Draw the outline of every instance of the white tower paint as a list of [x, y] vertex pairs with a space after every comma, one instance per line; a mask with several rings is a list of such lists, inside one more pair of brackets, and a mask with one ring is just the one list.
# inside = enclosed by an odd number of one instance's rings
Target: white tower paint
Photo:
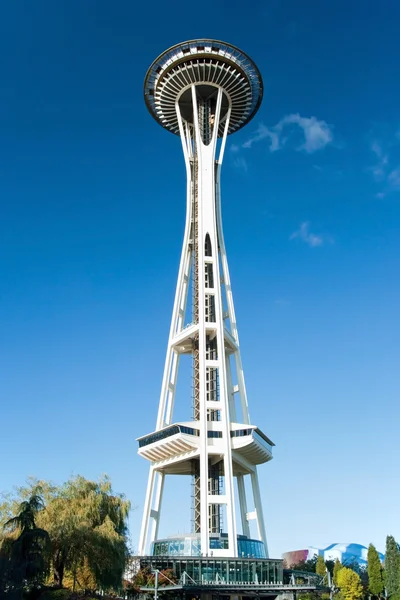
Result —
[[[157, 58], [148, 71], [145, 82], [145, 97], [148, 108], [158, 122], [181, 138], [187, 176], [187, 201], [185, 230], [155, 432], [139, 438], [139, 454], [151, 461], [139, 545], [139, 555], [147, 555], [150, 544], [158, 539], [158, 533], [165, 475], [191, 475], [194, 479], [193, 534], [199, 538], [201, 555], [238, 557], [238, 533], [250, 539], [249, 520], [256, 520], [258, 539], [263, 543], [268, 557], [267, 542], [256, 466], [272, 458], [272, 442], [250, 421], [231, 286], [222, 227], [220, 192], [220, 174], [227, 136], [246, 124], [257, 111], [262, 99], [262, 80], [257, 68], [245, 54], [233, 46], [213, 40], [195, 40], [174, 46]], [[193, 415], [191, 421], [175, 423], [173, 417], [179, 362], [182, 354], [193, 355]], [[248, 478], [252, 491], [252, 510], [248, 510], [245, 482]], [[237, 528], [234, 487], [236, 481], [241, 527]], [[193, 305], [188, 306], [189, 295]], [[189, 400], [191, 390], [186, 391]]]

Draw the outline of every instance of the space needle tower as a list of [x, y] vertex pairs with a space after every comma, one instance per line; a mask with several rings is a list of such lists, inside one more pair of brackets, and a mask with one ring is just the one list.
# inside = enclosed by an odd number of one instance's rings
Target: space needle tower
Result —
[[[176, 44], [159, 56], [148, 69], [144, 86], [145, 102], [151, 114], [158, 123], [181, 139], [187, 177], [186, 222], [155, 431], [138, 439], [140, 455], [151, 462], [138, 550], [140, 556], [268, 557], [266, 531], [256, 466], [272, 459], [272, 442], [250, 419], [231, 285], [222, 226], [220, 184], [221, 169], [227, 137], [245, 126], [255, 115], [261, 103], [263, 91], [261, 75], [252, 60], [235, 46], [215, 40], [199, 39]], [[162, 511], [163, 488], [166, 476], [190, 476], [192, 480], [191, 500], [192, 504], [192, 530], [186, 534], [159, 538], [159, 528]], [[184, 354], [192, 358], [192, 382], [186, 391], [188, 421], [174, 421], [174, 404], [178, 380], [178, 366]]]

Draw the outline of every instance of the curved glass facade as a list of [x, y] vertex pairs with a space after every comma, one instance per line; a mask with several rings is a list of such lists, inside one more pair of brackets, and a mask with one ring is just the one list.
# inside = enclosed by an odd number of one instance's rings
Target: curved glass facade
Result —
[[199, 430], [189, 427], [181, 425], [174, 424], [161, 430], [140, 438], [138, 439], [139, 447], [142, 447], [164, 439], [171, 436], [181, 433], [189, 435], [199, 436]]
[[[164, 570], [171, 569], [177, 579], [182, 581], [183, 588], [206, 587], [218, 586], [218, 595], [225, 586], [225, 593], [230, 595], [230, 588], [238, 587], [242, 590], [245, 585], [249, 591], [249, 585], [262, 587], [266, 585], [277, 584], [282, 585], [283, 579], [283, 561], [270, 559], [235, 558], [185, 557], [148, 556], [139, 558], [141, 568]], [[314, 572], [308, 575], [315, 576]], [[187, 598], [193, 597], [193, 593]]]
[[[200, 535], [194, 534], [180, 537], [168, 538], [153, 542], [151, 549], [151, 556], [200, 556], [201, 552]], [[239, 557], [248, 558], [266, 558], [266, 554], [264, 545], [262, 541], [251, 539], [244, 536], [238, 536], [238, 553]], [[228, 538], [226, 534], [216, 536], [210, 536], [210, 553], [215, 549], [228, 549]]]
[[[167, 438], [180, 433], [188, 435], [199, 436], [200, 434], [199, 430], [194, 428], [178, 424], [174, 424], [161, 430], [142, 437], [138, 439], [139, 446], [140, 448]], [[264, 441], [262, 443], [267, 446], [272, 453], [272, 446], [269, 440], [261, 433], [261, 437], [258, 429], [251, 428], [235, 430], [230, 431], [230, 438], [249, 436], [256, 434]], [[206, 433], [208, 438], [222, 438], [223, 436], [221, 431], [210, 430]]]

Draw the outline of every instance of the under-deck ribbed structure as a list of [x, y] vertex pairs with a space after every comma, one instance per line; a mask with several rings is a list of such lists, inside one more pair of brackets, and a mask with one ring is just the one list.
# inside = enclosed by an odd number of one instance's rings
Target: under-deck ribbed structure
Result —
[[145, 81], [145, 101], [150, 111], [163, 127], [175, 134], [179, 135], [179, 124], [176, 109], [176, 102], [179, 97], [183, 118], [192, 118], [191, 86], [196, 84], [198, 91], [204, 86], [210, 86], [223, 89], [224, 94], [218, 136], [222, 138], [224, 131], [223, 119], [230, 103], [231, 107], [228, 134], [235, 132], [246, 124], [254, 115], [261, 104], [263, 88], [260, 73], [248, 56], [234, 46], [214, 40], [195, 40], [175, 45], [158, 57], [149, 68]]

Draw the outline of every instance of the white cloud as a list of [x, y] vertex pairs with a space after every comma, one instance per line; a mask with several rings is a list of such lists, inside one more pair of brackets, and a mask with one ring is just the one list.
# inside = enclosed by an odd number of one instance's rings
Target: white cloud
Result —
[[373, 176], [376, 181], [381, 181], [385, 176], [386, 170], [388, 163], [388, 155], [383, 151], [382, 144], [378, 140], [374, 140], [371, 145], [371, 150], [375, 155], [377, 159], [376, 164], [371, 167], [371, 169]]
[[243, 157], [236, 154], [236, 156], [234, 153], [233, 164], [236, 168], [237, 168], [246, 172], [248, 171], [248, 166], [246, 161]]
[[315, 116], [309, 117], [303, 117], [298, 114], [291, 114], [284, 117], [274, 126], [270, 127], [260, 124], [254, 135], [243, 144], [243, 148], [250, 148], [255, 143], [267, 139], [269, 143], [269, 150], [272, 152], [282, 149], [289, 139], [291, 133], [300, 128], [304, 137], [304, 142], [295, 149], [301, 151], [303, 150], [308, 153], [313, 153], [324, 148], [333, 141], [333, 134], [332, 127], [323, 120], [319, 120]]
[[[368, 169], [372, 174], [376, 182], [379, 182], [384, 184], [383, 188], [376, 195], [377, 198], [381, 199], [385, 197], [388, 193], [393, 192], [400, 191], [400, 166], [393, 168], [393, 161], [390, 154], [393, 154], [395, 147], [399, 142], [392, 138], [398, 138], [397, 132], [393, 137], [393, 133], [391, 138], [384, 143], [376, 138], [370, 145], [370, 149], [375, 157], [375, 163], [370, 167]], [[386, 150], [390, 148], [390, 153]]]
[[274, 152], [280, 148], [280, 142], [278, 133], [268, 128], [264, 125], [260, 124], [254, 136], [245, 142], [243, 145], [244, 148], [249, 148], [256, 142], [258, 142], [264, 139], [269, 139], [269, 151]]
[[331, 127], [324, 120], [319, 120], [314, 116], [309, 118], [300, 116], [299, 114], [293, 114], [283, 118], [277, 125], [278, 131], [282, 131], [285, 126], [292, 125], [297, 125], [303, 130], [304, 138], [304, 143], [299, 146], [296, 150], [304, 150], [308, 153], [312, 153], [322, 149], [326, 146], [331, 143], [333, 139], [333, 135]]
[[302, 222], [298, 230], [292, 233], [289, 239], [292, 240], [297, 238], [299, 239], [311, 247], [315, 247], [322, 246], [327, 239], [327, 238], [321, 235], [316, 235], [310, 231], [310, 222]]
[[400, 167], [397, 167], [397, 168], [391, 171], [388, 176], [388, 183], [391, 189], [393, 190], [400, 191]]
[[229, 150], [230, 148], [230, 152], [233, 166], [238, 169], [243, 171], [246, 172], [248, 171], [248, 166], [245, 158], [240, 154], [240, 149], [242, 148], [236, 144], [231, 144]]

